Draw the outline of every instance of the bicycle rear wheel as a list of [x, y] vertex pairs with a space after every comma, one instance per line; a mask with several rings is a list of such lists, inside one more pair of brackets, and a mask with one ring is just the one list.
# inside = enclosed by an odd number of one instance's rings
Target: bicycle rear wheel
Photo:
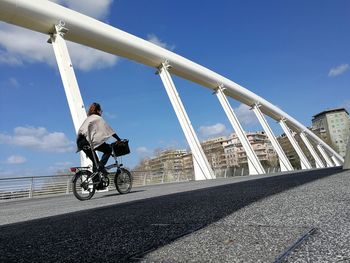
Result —
[[91, 199], [95, 192], [95, 186], [93, 185], [93, 181], [91, 177], [91, 172], [87, 170], [82, 170], [84, 171], [79, 171], [75, 176], [73, 180], [73, 193], [75, 197], [79, 200], [83, 201]]
[[129, 193], [132, 187], [132, 178], [131, 174], [127, 169], [121, 168], [120, 171], [120, 173], [117, 172], [114, 179], [115, 186], [117, 190], [120, 194], [124, 194]]

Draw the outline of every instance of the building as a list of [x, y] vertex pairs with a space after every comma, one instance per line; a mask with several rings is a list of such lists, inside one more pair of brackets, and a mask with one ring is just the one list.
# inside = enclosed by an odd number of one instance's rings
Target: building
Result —
[[[283, 132], [283, 134], [277, 137], [277, 139], [285, 154], [289, 160], [292, 166], [296, 169], [301, 169], [301, 165], [299, 157], [297, 153], [286, 135]], [[305, 155], [310, 164], [315, 167], [315, 161], [311, 155], [311, 154], [302, 140], [299, 135], [295, 135], [294, 137], [296, 141]]]
[[225, 155], [226, 161], [228, 167], [237, 167], [239, 166], [238, 161], [238, 152], [242, 146], [240, 143], [240, 140], [239, 142], [238, 137], [233, 134], [228, 138], [228, 139], [223, 142], [223, 146]]
[[182, 172], [184, 168], [183, 156], [189, 155], [186, 150], [166, 150], [160, 152], [154, 157], [150, 159], [144, 160], [137, 166], [137, 170], [144, 171], [150, 171], [152, 176], [157, 176], [162, 175], [164, 181], [171, 181], [179, 176]]
[[[265, 166], [271, 166], [275, 167], [278, 166], [278, 160], [277, 155], [271, 143], [264, 131], [259, 131], [257, 132], [252, 132], [246, 133], [248, 140], [261, 163]], [[247, 155], [236, 134], [234, 133], [223, 143], [226, 160], [228, 166], [247, 166]]]
[[188, 152], [182, 156], [183, 164], [183, 168], [186, 170], [192, 170], [193, 168], [193, 161], [192, 154]]
[[151, 170], [175, 170], [182, 169], [183, 167], [182, 156], [188, 153], [184, 150], [165, 150], [160, 153], [157, 157], [150, 160], [149, 163]]
[[346, 153], [346, 149], [348, 141], [350, 134], [350, 121], [349, 114], [347, 110], [343, 108], [337, 108], [335, 109], [327, 110], [317, 114], [313, 116], [312, 123], [312, 131], [322, 139], [328, 144], [336, 151], [342, 156], [345, 157]]
[[[210, 165], [213, 169], [231, 167], [243, 167], [247, 166], [247, 155], [236, 134], [234, 133], [227, 138], [223, 136], [203, 141], [201, 145], [204, 152]], [[193, 170], [193, 160], [192, 155], [190, 152], [183, 150], [167, 150], [163, 151], [159, 151], [155, 157], [141, 161], [136, 170], [144, 171], [148, 171], [155, 176], [160, 174], [164, 175], [165, 180], [178, 176], [184, 170], [188, 171]], [[277, 155], [272, 146], [272, 145], [267, 136], [264, 132], [251, 132], [246, 134], [249, 141], [262, 164], [265, 166], [278, 167], [278, 160]]]
[[206, 156], [209, 163], [213, 169], [218, 168], [227, 167], [227, 163], [224, 149], [223, 144], [225, 143], [226, 139], [225, 137], [218, 137], [212, 139], [206, 140], [201, 143], [202, 148]]

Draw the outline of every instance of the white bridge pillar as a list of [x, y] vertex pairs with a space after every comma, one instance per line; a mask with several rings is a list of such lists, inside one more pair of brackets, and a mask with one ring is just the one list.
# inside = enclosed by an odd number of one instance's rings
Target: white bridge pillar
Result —
[[326, 162], [327, 166], [328, 167], [333, 167], [334, 165], [329, 157], [323, 148], [319, 143], [317, 146], [317, 147], [319, 151], [323, 157]]
[[281, 171], [292, 171], [294, 170], [291, 164], [277, 140], [274, 134], [265, 117], [262, 113], [259, 108], [260, 106], [259, 104], [255, 104], [252, 108], [259, 121], [272, 144], [279, 158], [279, 160]]
[[335, 166], [341, 166], [341, 164], [338, 159], [337, 159], [335, 155], [332, 155], [331, 158], [335, 164]]
[[290, 129], [289, 128], [286, 124], [284, 119], [280, 120], [279, 122], [284, 132], [287, 136], [298, 156], [299, 157], [302, 169], [310, 169], [312, 168], [311, 165], [304, 154], [296, 140], [292, 134]]
[[229, 120], [239, 139], [247, 155], [248, 166], [249, 170], [249, 174], [265, 174], [265, 171], [259, 160], [250, 143], [238, 119], [232, 109], [223, 91], [223, 86], [219, 86], [216, 91], [216, 94]]
[[322, 161], [309, 141], [304, 132], [301, 132], [300, 135], [301, 138], [308, 149], [315, 160], [316, 168], [323, 168], [325, 167]]
[[195, 173], [195, 180], [200, 180], [211, 179], [215, 178], [213, 171], [206, 157], [191, 123], [178, 93], [168, 70], [169, 66], [167, 62], [165, 62], [159, 67], [158, 72], [168, 95], [181, 126], [187, 141], [189, 145], [192, 152], [194, 169]]
[[[51, 42], [53, 47], [59, 70], [63, 84], [66, 96], [71, 114], [76, 133], [87, 116], [86, 112], [79, 88], [75, 75], [73, 67], [66, 44], [64, 38], [64, 34], [69, 30], [64, 27], [64, 22], [60, 21], [55, 27], [56, 32], [50, 38], [49, 42]], [[80, 153], [81, 161], [81, 166], [87, 166], [93, 164], [85, 155], [85, 154]]]

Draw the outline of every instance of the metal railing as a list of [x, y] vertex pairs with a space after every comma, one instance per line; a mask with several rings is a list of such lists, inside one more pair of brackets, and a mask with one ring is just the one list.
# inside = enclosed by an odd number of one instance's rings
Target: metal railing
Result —
[[[67, 175], [38, 176], [24, 177], [4, 178], [0, 178], [0, 201], [9, 200], [15, 200], [23, 198], [34, 198], [44, 196], [68, 194], [72, 193], [72, 174]], [[194, 180], [194, 173], [193, 169], [181, 169], [177, 170], [167, 170], [161, 171], [157, 170], [144, 170], [146, 171], [137, 170], [131, 171], [133, 178], [133, 187], [160, 184], [166, 183], [183, 182]], [[248, 168], [236, 168], [231, 167], [227, 168], [221, 168], [213, 169], [215, 174], [216, 178], [224, 178], [248, 175], [249, 171]], [[110, 177], [110, 184], [107, 190], [115, 190], [114, 177], [111, 173]], [[275, 168], [267, 168], [265, 172], [269, 173], [280, 172], [279, 167]]]

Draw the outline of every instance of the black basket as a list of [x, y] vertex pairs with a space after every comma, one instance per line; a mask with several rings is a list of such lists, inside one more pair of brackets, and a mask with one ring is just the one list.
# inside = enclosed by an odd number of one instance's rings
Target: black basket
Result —
[[112, 144], [113, 146], [112, 145], [115, 155], [116, 156], [121, 156], [126, 155], [130, 153], [130, 149], [128, 143], [130, 142], [127, 140], [121, 140], [123, 141], [118, 141]]

